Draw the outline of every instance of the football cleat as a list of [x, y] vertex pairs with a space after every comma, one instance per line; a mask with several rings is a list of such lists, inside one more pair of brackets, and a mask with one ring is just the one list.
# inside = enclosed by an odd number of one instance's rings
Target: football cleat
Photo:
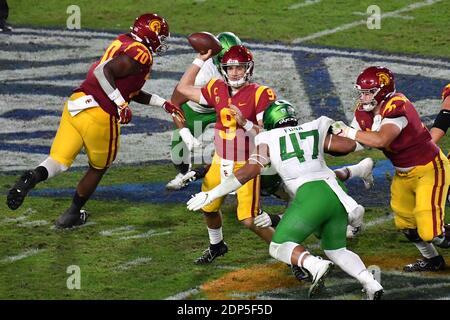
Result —
[[198, 265], [202, 265], [211, 263], [214, 259], [218, 257], [223, 255], [228, 252], [228, 248], [226, 243], [222, 242], [218, 247], [219, 248], [214, 248], [210, 245], [203, 253], [200, 257], [196, 259], [194, 263]]
[[293, 274], [297, 280], [301, 282], [304, 281], [311, 281], [311, 276], [307, 270], [297, 265], [289, 265]]
[[36, 179], [34, 171], [25, 171], [13, 187], [9, 191], [7, 197], [7, 204], [10, 209], [15, 210], [21, 206], [26, 196], [30, 190], [34, 188], [36, 184]]
[[325, 278], [335, 265], [331, 262], [332, 261], [320, 259], [316, 264], [314, 267], [315, 270], [311, 270], [310, 273], [311, 273], [312, 283], [309, 289], [309, 296], [310, 298], [318, 294], [324, 286], [324, 282]]
[[187, 186], [187, 185], [186, 181], [183, 180], [184, 174], [180, 173], [178, 173], [175, 177], [175, 178], [170, 181], [166, 184], [166, 189], [171, 190], [179, 190]]
[[79, 212], [72, 212], [70, 208], [69, 208], [61, 215], [55, 223], [56, 228], [64, 229], [71, 228], [77, 226], [83, 225], [87, 222], [88, 216], [89, 215], [87, 211], [83, 210], [79, 210]]
[[419, 259], [414, 263], [409, 264], [405, 266], [404, 265], [403, 271], [408, 272], [413, 272], [430, 271], [432, 272], [444, 270], [446, 265], [445, 262], [444, 258], [440, 255], [437, 256], [429, 259], [425, 258], [421, 259]]
[[365, 290], [367, 300], [379, 300], [381, 299], [384, 292], [383, 288], [379, 282], [374, 279], [374, 280], [364, 285], [364, 292]]
[[373, 160], [370, 158], [366, 158], [357, 163], [362, 166], [363, 171], [362, 172], [361, 179], [363, 180], [364, 186], [367, 189], [371, 189], [374, 185], [374, 181], [373, 172], [372, 174], [374, 164]]

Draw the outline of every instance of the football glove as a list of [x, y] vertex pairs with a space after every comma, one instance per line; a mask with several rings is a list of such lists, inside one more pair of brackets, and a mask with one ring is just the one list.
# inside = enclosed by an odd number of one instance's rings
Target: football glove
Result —
[[189, 129], [185, 127], [184, 127], [178, 131], [183, 141], [186, 145], [189, 151], [192, 151], [194, 147], [199, 147], [201, 144], [191, 133]]
[[338, 121], [333, 123], [331, 127], [332, 129], [332, 133], [336, 135], [354, 140], [356, 139], [356, 134], [357, 130], [348, 126], [342, 121]]
[[272, 222], [270, 217], [269, 214], [264, 211], [260, 211], [262, 212], [257, 216], [254, 218], [254, 222], [255, 226], [260, 227], [258, 228], [263, 228], [272, 226]]
[[176, 117], [180, 122], [184, 122], [185, 120], [184, 114], [182, 110], [177, 106], [168, 101], [165, 101], [162, 107], [168, 113], [172, 115], [172, 117]]
[[196, 211], [211, 203], [213, 200], [211, 196], [210, 196], [208, 192], [200, 192], [193, 196], [192, 197], [187, 203], [187, 209], [192, 211]]
[[122, 105], [118, 106], [119, 122], [121, 124], [127, 124], [131, 121], [132, 117], [132, 112], [127, 102], [124, 102]]

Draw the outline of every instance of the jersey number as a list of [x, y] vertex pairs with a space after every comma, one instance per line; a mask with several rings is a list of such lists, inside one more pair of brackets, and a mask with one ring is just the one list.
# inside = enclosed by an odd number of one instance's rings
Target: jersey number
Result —
[[227, 140], [232, 140], [235, 138], [237, 125], [236, 121], [234, 117], [231, 113], [231, 109], [227, 108], [223, 108], [220, 112], [220, 119], [223, 126], [225, 127], [223, 131], [219, 131], [219, 135], [222, 139]]
[[286, 136], [282, 136], [279, 140], [280, 146], [280, 156], [283, 162], [284, 161], [294, 157], [298, 158], [299, 162], [304, 162], [305, 160], [304, 155], [304, 151], [300, 148], [300, 144], [298, 138], [299, 136], [300, 140], [304, 140], [312, 136], [314, 140], [313, 145], [313, 150], [312, 159], [317, 159], [318, 154], [318, 150], [319, 136], [318, 130], [307, 131], [298, 133], [294, 133], [288, 134], [293, 147], [294, 151], [290, 152], [287, 152], [286, 143]]

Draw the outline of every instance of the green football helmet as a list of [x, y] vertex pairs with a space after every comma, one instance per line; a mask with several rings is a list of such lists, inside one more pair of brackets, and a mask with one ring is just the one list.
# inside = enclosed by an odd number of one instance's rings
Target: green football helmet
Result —
[[231, 47], [237, 45], [242, 45], [242, 41], [235, 34], [231, 32], [223, 32], [221, 33], [220, 33], [216, 36], [220, 42], [222, 46], [222, 50], [216, 55], [213, 57], [213, 61], [217, 68], [220, 69], [220, 63], [226, 51]]
[[264, 129], [269, 130], [273, 129], [285, 124], [289, 124], [291, 126], [295, 126], [299, 124], [297, 119], [295, 110], [291, 103], [285, 100], [276, 100], [268, 106], [263, 115], [263, 119]]

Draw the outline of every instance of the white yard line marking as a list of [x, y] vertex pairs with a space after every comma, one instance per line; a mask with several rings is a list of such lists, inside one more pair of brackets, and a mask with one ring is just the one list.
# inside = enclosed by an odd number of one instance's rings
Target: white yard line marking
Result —
[[153, 237], [154, 236], [166, 235], [171, 233], [171, 231], [161, 232], [157, 233], [155, 230], [150, 230], [146, 232], [141, 234], [130, 236], [122, 237], [118, 239], [122, 240], [137, 239]]
[[[415, 19], [414, 17], [410, 16], [406, 16], [398, 14], [394, 14], [396, 15], [392, 15], [391, 18], [398, 18], [406, 20], [411, 20]], [[370, 15], [365, 12], [352, 12], [352, 14], [360, 16], [368, 16]]]
[[123, 271], [123, 270], [127, 270], [131, 268], [136, 266], [146, 264], [148, 263], [153, 259], [149, 257], [138, 257], [137, 259], [130, 261], [127, 262], [118, 266], [117, 269]]
[[293, 10], [304, 7], [316, 4], [321, 2], [321, 0], [306, 0], [303, 2], [297, 3], [289, 6], [288, 8], [289, 10]]
[[23, 222], [17, 225], [20, 227], [32, 227], [48, 225], [49, 223], [48, 221], [44, 220], [35, 220], [33, 221]]
[[42, 252], [46, 250], [47, 249], [43, 249], [35, 248], [33, 249], [29, 249], [24, 252], [19, 254], [15, 256], [9, 256], [1, 260], [0, 261], [0, 262], [5, 263], [12, 263], [16, 261], [21, 260], [28, 257], [35, 255]]
[[127, 225], [127, 226], [120, 227], [108, 230], [104, 230], [99, 232], [100, 235], [104, 236], [121, 235], [133, 232], [135, 232], [135, 227], [131, 225]]
[[[296, 44], [315, 39], [328, 35], [343, 31], [357, 26], [367, 24], [367, 19], [361, 19], [363, 20], [358, 20], [350, 23], [344, 24], [335, 28], [331, 29], [327, 29], [319, 32], [314, 33], [305, 37], [295, 39], [291, 42]], [[425, 0], [427, 1], [413, 3], [407, 6], [397, 10], [381, 14], [381, 18], [395, 17], [397, 15], [401, 13], [406, 12], [412, 11], [427, 6], [432, 5], [438, 2], [440, 2], [443, 0]]]
[[183, 300], [195, 294], [197, 294], [200, 292], [198, 288], [197, 286], [197, 288], [193, 288], [176, 294], [172, 296], [166, 298], [163, 300]]

